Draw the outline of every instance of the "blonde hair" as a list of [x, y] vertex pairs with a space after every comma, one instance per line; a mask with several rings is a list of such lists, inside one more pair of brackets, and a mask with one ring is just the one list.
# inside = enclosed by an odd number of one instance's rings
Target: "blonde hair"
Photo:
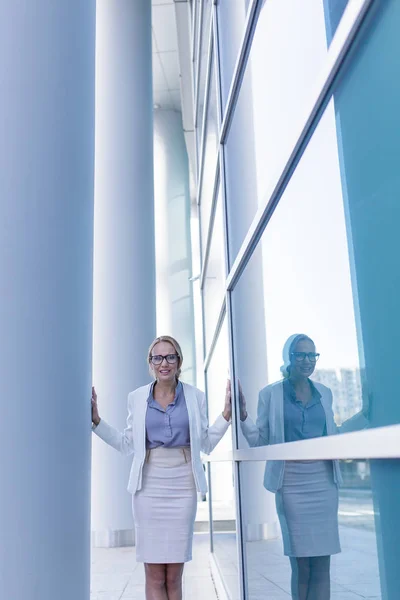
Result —
[[152, 365], [151, 361], [152, 351], [155, 345], [161, 342], [167, 342], [171, 344], [174, 348], [178, 357], [178, 367], [176, 375], [176, 379], [178, 380], [180, 376], [181, 372], [181, 368], [183, 361], [183, 356], [181, 347], [177, 340], [171, 336], [166, 335], [164, 336], [160, 336], [155, 339], [151, 344], [148, 351], [148, 358], [147, 358], [149, 366], [149, 371], [151, 376], [155, 378], [154, 370], [152, 369]]

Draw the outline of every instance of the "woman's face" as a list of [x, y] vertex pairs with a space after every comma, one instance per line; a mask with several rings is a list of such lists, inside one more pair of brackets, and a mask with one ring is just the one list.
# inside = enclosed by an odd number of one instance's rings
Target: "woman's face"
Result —
[[177, 357], [177, 353], [173, 345], [169, 342], [162, 341], [157, 343], [153, 348], [151, 352], [151, 356], [167, 356], [171, 361], [173, 356], [175, 356], [175, 363], [168, 362], [166, 358], [163, 358], [162, 362], [158, 365], [151, 362], [150, 364], [156, 379], [161, 382], [175, 382], [176, 376], [179, 366], [179, 357]]
[[316, 349], [314, 343], [310, 340], [300, 340], [292, 350], [292, 354], [290, 357], [290, 377], [298, 379], [307, 378], [311, 376], [315, 369], [316, 362], [310, 361], [309, 357], [306, 354], [305, 359], [300, 353], [315, 353]]

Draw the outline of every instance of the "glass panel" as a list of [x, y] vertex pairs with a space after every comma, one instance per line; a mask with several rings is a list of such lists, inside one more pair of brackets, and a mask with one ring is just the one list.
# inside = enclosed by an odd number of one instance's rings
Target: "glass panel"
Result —
[[208, 349], [213, 337], [215, 328], [216, 327], [225, 291], [225, 264], [224, 247], [223, 224], [221, 198], [219, 194], [216, 210], [208, 264], [204, 284], [204, 312], [205, 328], [206, 350]]
[[[222, 325], [213, 353], [211, 360], [206, 373], [208, 406], [209, 422], [212, 423], [220, 416], [224, 408], [225, 396], [226, 387], [229, 369], [229, 353], [227, 324], [225, 319]], [[218, 451], [232, 450], [232, 441], [231, 428], [218, 444]]]
[[236, 0], [233, 2], [230, 0], [220, 0], [217, 5], [218, 15], [218, 27], [220, 59], [222, 105], [225, 107], [230, 88], [235, 66], [243, 36], [246, 20], [248, 0]]
[[213, 66], [211, 73], [211, 83], [209, 93], [209, 101], [207, 111], [205, 130], [205, 143], [204, 166], [202, 190], [200, 200], [201, 222], [201, 239], [204, 251], [209, 222], [213, 191], [216, 173], [218, 145], [219, 145], [218, 132], [218, 125], [216, 95], [215, 71]]
[[231, 265], [236, 256], [259, 206], [270, 188], [276, 181], [294, 145], [312, 101], [314, 89], [327, 57], [327, 43], [324, 8], [322, 0], [307, 2], [293, 2], [289, 0], [268, 0], [260, 15], [232, 124], [227, 141], [226, 161], [227, 179], [227, 191], [231, 212], [236, 213], [239, 207], [241, 219], [235, 219], [235, 215], [227, 212], [231, 222], [230, 241], [230, 257]]
[[[400, 578], [398, 572], [399, 548], [394, 542], [399, 531], [400, 523], [396, 500], [400, 478], [400, 461], [375, 461], [359, 460], [336, 462], [334, 467], [332, 461], [286, 461], [283, 484], [275, 495], [262, 488], [263, 469], [256, 468], [257, 463], [250, 464], [255, 470], [251, 477], [246, 478], [245, 485], [241, 485], [247, 567], [248, 599], [255, 600], [267, 598], [277, 600], [312, 598], [316, 600], [353, 600], [367, 598], [396, 600]], [[339, 469], [344, 483], [338, 489], [333, 478], [333, 469]], [[393, 529], [386, 538], [381, 528], [391, 522]], [[388, 483], [389, 491], [384, 490]]]
[[[280, 380], [282, 360], [290, 370], [290, 380], [275, 386], [274, 393], [284, 400], [284, 423], [253, 438], [244, 425], [240, 427], [252, 444], [275, 443], [335, 433], [331, 403], [341, 432], [400, 423], [400, 406], [387, 373], [397, 372], [397, 341], [400, 337], [398, 310], [400, 290], [400, 272], [398, 266], [398, 232], [400, 180], [398, 176], [400, 118], [397, 108], [400, 102], [400, 85], [392, 75], [400, 65], [397, 28], [400, 24], [400, 4], [393, 2], [371, 16], [368, 45], [362, 38], [353, 64], [347, 72], [314, 133], [264, 233], [262, 240], [233, 293], [236, 366], [251, 416], [255, 419], [258, 392], [267, 384]], [[265, 411], [271, 389], [267, 389], [260, 399], [261, 420], [270, 416]], [[290, 345], [287, 341], [295, 333], [307, 334], [312, 340], [297, 340]], [[320, 361], [316, 361], [310, 352], [320, 353]], [[287, 426], [294, 418], [297, 425]]]
[[201, 30], [200, 62], [199, 78], [198, 83], [199, 90], [198, 113], [197, 115], [198, 119], [198, 126], [201, 130], [202, 125], [204, 105], [205, 98], [206, 80], [209, 45], [209, 43], [211, 32], [212, 0], [203, 0], [203, 14]]
[[[235, 496], [232, 463], [228, 462], [219, 462], [210, 464], [211, 474], [211, 482], [214, 541], [214, 554], [217, 564], [223, 575], [225, 583], [233, 593], [231, 598], [238, 598], [237, 591], [237, 563], [235, 511]], [[209, 418], [209, 422], [213, 423], [223, 410], [229, 363], [228, 333], [226, 320], [224, 320], [206, 375]], [[216, 452], [232, 450], [232, 432], [230, 428], [218, 444]]]
[[194, 0], [193, 3], [192, 15], [193, 17], [193, 46], [194, 52], [193, 73], [194, 93], [196, 94], [197, 87], [198, 83], [197, 79], [198, 57], [198, 42], [200, 33], [201, 19], [201, 0]]
[[[327, 44], [330, 45], [349, 0], [315, 0], [305, 3], [294, 3], [290, 0], [264, 0], [263, 9], [259, 18], [258, 29], [264, 29], [264, 34], [269, 36], [269, 48], [273, 47], [273, 56], [276, 48], [283, 48], [288, 53], [288, 43], [290, 39], [290, 47], [296, 52], [298, 41], [304, 34], [308, 36], [310, 32], [315, 35], [314, 27], [319, 29], [318, 34], [325, 34]], [[222, 103], [225, 108], [235, 67], [243, 38], [248, 10], [250, 4], [249, 0], [218, 0], [219, 39], [221, 58], [221, 67]], [[301, 45], [304, 49], [310, 41], [307, 37], [301, 40]], [[282, 58], [282, 54], [274, 54], [279, 57], [279, 64]], [[270, 21], [270, 26], [266, 25], [266, 21]], [[276, 66], [278, 67], [278, 61], [275, 57]], [[256, 38], [260, 35], [257, 30]]]
[[[334, 434], [336, 429], [331, 409], [333, 393], [336, 425], [342, 425], [344, 431], [361, 429], [367, 426], [368, 392], [363, 368], [364, 402], [362, 390], [348, 244], [342, 194], [334, 110], [332, 101], [322, 118], [265, 231], [261, 243], [250, 261], [233, 293], [233, 309], [237, 373], [242, 385], [249, 415], [254, 420], [259, 410], [261, 422], [271, 417], [265, 412], [271, 392], [275, 394], [272, 402], [283, 402], [284, 411], [282, 424], [269, 432], [260, 425], [260, 437], [254, 440], [250, 422], [240, 428], [249, 444], [277, 443]], [[258, 392], [267, 385], [280, 381], [279, 385], [263, 390], [258, 403]], [[293, 334], [305, 334], [309, 339], [293, 338]], [[240, 435], [241, 444], [247, 445], [245, 439]]]
[[213, 527], [213, 552], [216, 563], [228, 593], [230, 600], [239, 600], [238, 570], [235, 507], [235, 496], [233, 478], [233, 464], [230, 462], [212, 462], [211, 467], [212, 503]]

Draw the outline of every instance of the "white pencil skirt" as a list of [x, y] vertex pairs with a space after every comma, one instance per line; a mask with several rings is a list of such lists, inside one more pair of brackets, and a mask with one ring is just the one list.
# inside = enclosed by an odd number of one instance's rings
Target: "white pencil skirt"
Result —
[[147, 452], [146, 462], [143, 467], [142, 488], [133, 495], [133, 514], [135, 523], [136, 543], [136, 561], [146, 563], [182, 563], [192, 560], [192, 548], [194, 524], [197, 507], [197, 493], [192, 470], [190, 448], [170, 448], [158, 447]]

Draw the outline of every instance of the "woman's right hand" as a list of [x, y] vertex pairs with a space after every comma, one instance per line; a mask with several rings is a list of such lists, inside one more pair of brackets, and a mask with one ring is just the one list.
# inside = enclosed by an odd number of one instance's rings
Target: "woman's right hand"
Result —
[[91, 407], [92, 419], [93, 424], [96, 426], [100, 423], [100, 417], [98, 412], [97, 399], [97, 395], [94, 387], [92, 387]]
[[[240, 381], [238, 379], [239, 399], [240, 420], [245, 421], [247, 417], [246, 400], [244, 395]], [[227, 387], [226, 392], [226, 398], [227, 398], [229, 394], [229, 400], [231, 396], [231, 381], [228, 379]]]

